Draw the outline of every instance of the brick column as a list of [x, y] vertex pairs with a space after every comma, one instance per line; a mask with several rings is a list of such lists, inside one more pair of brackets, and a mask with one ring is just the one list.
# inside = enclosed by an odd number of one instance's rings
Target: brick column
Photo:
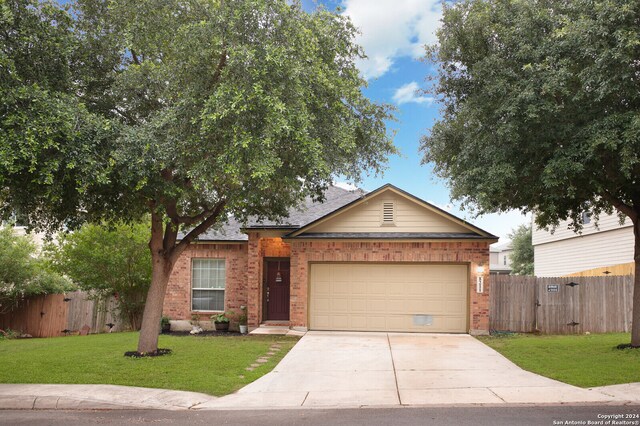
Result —
[[304, 246], [311, 243], [294, 242], [291, 246], [290, 283], [290, 323], [291, 327], [307, 328], [308, 290], [308, 263], [305, 251]]
[[[473, 335], [479, 335], [488, 334], [490, 326], [489, 324], [490, 290], [490, 282], [489, 259], [488, 250], [486, 250], [487, 255], [476, 254], [470, 265], [470, 275], [471, 279], [470, 286], [470, 328], [469, 333]], [[478, 274], [477, 269], [480, 265], [485, 269], [482, 274], [483, 280], [483, 293], [479, 294], [476, 287]]]
[[262, 260], [262, 247], [259, 232], [248, 232], [248, 249], [247, 272], [247, 302], [248, 326], [253, 327], [259, 327], [262, 317]]

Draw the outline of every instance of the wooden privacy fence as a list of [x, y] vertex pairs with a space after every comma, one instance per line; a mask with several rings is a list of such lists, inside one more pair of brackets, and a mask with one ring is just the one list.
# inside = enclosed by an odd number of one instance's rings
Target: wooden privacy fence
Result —
[[499, 275], [491, 277], [491, 296], [490, 327], [494, 330], [505, 330], [519, 332], [539, 332], [547, 334], [569, 334], [590, 332], [594, 333], [615, 332], [629, 332], [631, 328], [632, 314], [633, 276], [571, 277], [537, 277]]
[[35, 337], [55, 337], [78, 332], [87, 325], [89, 333], [98, 333], [107, 332], [111, 328], [106, 324], [115, 324], [111, 331], [120, 331], [123, 326], [115, 311], [117, 301], [112, 297], [104, 302], [97, 302], [89, 298], [86, 292], [79, 291], [65, 294], [56, 294], [29, 298], [22, 303], [20, 307], [9, 313], [0, 316], [0, 329], [10, 329], [19, 331]]

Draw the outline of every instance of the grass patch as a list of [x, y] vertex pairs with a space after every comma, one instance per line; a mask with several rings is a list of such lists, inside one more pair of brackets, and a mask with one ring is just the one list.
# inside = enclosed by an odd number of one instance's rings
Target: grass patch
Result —
[[616, 346], [630, 341], [630, 334], [626, 333], [602, 334], [557, 336], [541, 336], [518, 334], [503, 337], [483, 336], [478, 339], [496, 350], [523, 369], [560, 381], [581, 387], [591, 387], [636, 382], [640, 382], [640, 349], [617, 349]]
[[[171, 389], [199, 392], [219, 396], [231, 393], [269, 372], [296, 343], [298, 338], [264, 335], [254, 336], [204, 337], [184, 336], [160, 336], [159, 347], [173, 349], [173, 354], [159, 357], [138, 359], [123, 356], [125, 351], [135, 350], [139, 333], [113, 333], [105, 334], [39, 339], [0, 340], [0, 383], [85, 384], [109, 384]], [[244, 369], [268, 352], [271, 345], [277, 342], [283, 347], [265, 363], [251, 372]]]

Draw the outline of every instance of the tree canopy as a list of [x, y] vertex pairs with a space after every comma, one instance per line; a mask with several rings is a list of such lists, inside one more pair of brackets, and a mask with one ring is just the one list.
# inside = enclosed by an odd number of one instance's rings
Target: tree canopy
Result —
[[534, 275], [534, 251], [532, 243], [532, 229], [531, 225], [521, 225], [508, 234], [511, 241], [512, 252], [510, 258], [512, 272], [511, 273], [515, 275]]
[[[636, 236], [636, 267], [640, 267], [640, 183], [640, 75], [640, 2], [619, 0], [578, 0], [574, 1], [538, 0], [467, 0], [445, 7], [442, 26], [438, 33], [438, 45], [429, 49], [428, 57], [437, 67], [434, 90], [442, 102], [442, 117], [422, 140], [424, 162], [434, 162], [436, 172], [450, 182], [453, 197], [482, 213], [517, 209], [534, 212], [537, 226], [555, 226], [560, 220], [571, 219], [574, 229], [581, 230], [583, 212], [591, 212], [597, 219], [598, 213], [616, 211], [634, 221]], [[640, 281], [636, 281], [632, 343], [640, 347]]]
[[[1, 6], [0, 105], [0, 208], [6, 214], [12, 209], [27, 213], [33, 226], [49, 229], [77, 226], [85, 221], [134, 221], [146, 214], [151, 214], [151, 250], [154, 271], [143, 323], [139, 352], [154, 351], [166, 283], [178, 255], [201, 233], [232, 215], [241, 221], [250, 216], [276, 218], [308, 196], [319, 199], [336, 175], [357, 181], [364, 172], [380, 172], [395, 149], [384, 123], [393, 117], [390, 106], [373, 103], [361, 92], [365, 84], [353, 62], [364, 55], [361, 48], [353, 42], [356, 30], [347, 17], [321, 9], [306, 14], [299, 1], [273, 0], [165, 0], [76, 0], [68, 10], [52, 2], [9, 0]], [[181, 241], [176, 241], [179, 230], [187, 231]]]
[[46, 245], [45, 252], [54, 269], [68, 277], [81, 289], [100, 300], [116, 295], [118, 314], [134, 330], [139, 330], [147, 292], [151, 282], [151, 257], [147, 246], [149, 238], [149, 224], [136, 223], [138, 224], [117, 224], [110, 226], [86, 224], [72, 233], [59, 233], [56, 241]]
[[0, 226], [0, 313], [7, 313], [19, 306], [24, 299], [33, 296], [61, 293], [75, 289], [70, 281], [61, 275], [54, 272], [48, 267], [47, 262], [40, 258], [37, 252], [37, 248], [30, 235], [19, 235], [14, 232], [13, 226]]

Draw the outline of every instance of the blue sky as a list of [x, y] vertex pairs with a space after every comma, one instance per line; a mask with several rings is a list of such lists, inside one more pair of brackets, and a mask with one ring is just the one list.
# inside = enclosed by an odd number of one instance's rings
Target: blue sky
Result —
[[[431, 71], [430, 65], [419, 60], [424, 53], [423, 44], [430, 44], [436, 41], [434, 32], [438, 25], [441, 14], [441, 0], [318, 0], [331, 11], [339, 5], [361, 31], [358, 41], [364, 48], [369, 60], [357, 64], [370, 85], [365, 92], [372, 100], [394, 104], [397, 109], [397, 122], [389, 123], [389, 127], [397, 131], [394, 142], [401, 151], [401, 155], [390, 158], [388, 169], [382, 177], [363, 177], [363, 182], [359, 186], [367, 190], [373, 190], [386, 183], [391, 183], [458, 216], [470, 221], [480, 227], [501, 237], [500, 243], [504, 242], [508, 233], [521, 223], [529, 223], [531, 219], [515, 211], [503, 214], [493, 214], [476, 218], [468, 212], [461, 212], [451, 200], [446, 182], [434, 176], [431, 165], [421, 165], [421, 155], [419, 151], [420, 137], [425, 134], [439, 116], [439, 106], [430, 97], [416, 92], [417, 88], [425, 86], [425, 78]], [[310, 11], [315, 7], [315, 0], [303, 0], [304, 8]]]

